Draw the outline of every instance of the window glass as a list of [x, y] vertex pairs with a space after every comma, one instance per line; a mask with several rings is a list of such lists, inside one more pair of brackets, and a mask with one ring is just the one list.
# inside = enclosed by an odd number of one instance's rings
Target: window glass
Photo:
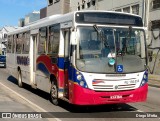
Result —
[[64, 38], [65, 50], [64, 55], [65, 53], [65, 57], [69, 57], [69, 55], [70, 49], [69, 51], [70, 47], [69, 49], [70, 39], [70, 30], [68, 29], [64, 31]]
[[48, 53], [51, 54], [56, 54], [57, 56], [59, 48], [60, 34], [60, 25], [53, 25], [55, 26], [51, 26], [49, 29], [49, 34], [48, 49]]
[[153, 0], [152, 6], [153, 4], [153, 9], [155, 9], [160, 8], [160, 0]]
[[132, 13], [138, 15], [139, 15], [139, 5], [138, 4], [133, 6], [132, 7]]
[[24, 34], [23, 32], [22, 38], [22, 42], [23, 40], [22, 45], [22, 51], [23, 49], [22, 53], [24, 54], [28, 54], [29, 52], [30, 39], [30, 35], [29, 32], [25, 32]]
[[87, 26], [83, 27], [79, 26], [78, 28], [77, 26], [77, 37], [78, 42], [77, 51], [77, 57], [76, 64], [78, 69], [85, 72], [98, 73], [117, 73], [116, 69], [119, 65], [123, 65], [123, 73], [139, 72], [143, 70], [145, 70], [146, 59], [145, 42], [145, 34], [143, 30], [136, 29], [122, 28], [99, 27], [98, 28], [99, 31], [95, 30], [95, 28], [91, 26]]
[[15, 50], [16, 40], [16, 35], [13, 35], [12, 44], [12, 52], [13, 54]]
[[22, 34], [17, 34], [16, 37], [16, 53], [20, 54], [22, 49]]
[[7, 53], [11, 53], [12, 41], [12, 36], [8, 36], [8, 44], [7, 49]]
[[152, 31], [154, 29], [159, 29], [160, 24], [160, 20], [153, 20], [155, 21], [151, 21], [151, 27]]
[[127, 8], [123, 8], [123, 12], [130, 13], [130, 7], [125, 7]]
[[43, 54], [46, 53], [46, 48], [47, 34], [47, 27], [43, 27], [45, 28], [41, 28], [39, 31], [39, 38], [38, 51], [39, 54]]

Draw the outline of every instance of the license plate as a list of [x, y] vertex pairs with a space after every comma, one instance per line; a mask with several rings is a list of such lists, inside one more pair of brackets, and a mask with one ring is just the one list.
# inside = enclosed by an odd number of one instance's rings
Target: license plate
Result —
[[110, 96], [110, 99], [121, 99], [123, 97], [120, 95], [113, 95], [115, 96]]
[[135, 83], [139, 82], [138, 78], [137, 80], [134, 80], [124, 81], [125, 84], [137, 84]]

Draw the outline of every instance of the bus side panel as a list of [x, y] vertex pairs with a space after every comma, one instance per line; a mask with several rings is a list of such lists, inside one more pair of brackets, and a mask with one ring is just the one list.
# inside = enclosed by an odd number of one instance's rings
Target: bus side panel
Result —
[[48, 55], [42, 55], [38, 57], [36, 62], [37, 66], [36, 75], [35, 79], [36, 77], [37, 88], [38, 88], [44, 91], [49, 92], [50, 92], [51, 83], [50, 82], [50, 75], [54, 75], [55, 77], [59, 74], [56, 73], [58, 73], [58, 69], [56, 64], [52, 64], [52, 57]]
[[30, 76], [30, 72], [27, 70], [23, 68], [25, 67], [21, 67], [22, 81], [23, 82], [30, 85], [30, 80], [29, 82], [30, 78], [29, 79]]
[[[30, 80], [29, 82], [30, 79], [30, 75], [29, 68], [30, 65], [29, 64], [29, 55], [27, 54], [16, 54], [16, 68], [18, 68], [19, 67], [21, 71], [22, 81], [23, 82], [27, 84], [30, 84]], [[17, 72], [18, 74], [18, 70], [16, 70]]]
[[57, 82], [58, 80], [59, 93], [59, 97], [62, 97], [60, 98], [64, 97], [68, 99], [69, 97], [69, 86], [68, 88], [69, 84], [68, 77], [69, 76], [68, 72], [69, 70], [68, 66], [69, 64], [64, 62], [64, 58], [63, 57], [59, 57], [58, 60], [58, 66], [59, 70], [58, 73], [58, 77]]
[[60, 57], [58, 59], [58, 69], [59, 67], [58, 74], [58, 79], [57, 77], [58, 81], [57, 79], [58, 83], [59, 89], [61, 89], [61, 93], [63, 91], [64, 87], [64, 58]]
[[50, 82], [49, 77], [46, 76], [43, 72], [38, 70], [37, 72], [36, 70], [35, 79], [37, 84], [37, 88], [44, 91], [48, 93], [50, 92], [51, 83]]
[[15, 54], [13, 53], [7, 53], [6, 58], [6, 63], [7, 67], [6, 65], [8, 71], [9, 71], [10, 74], [17, 78], [17, 72], [16, 63]]

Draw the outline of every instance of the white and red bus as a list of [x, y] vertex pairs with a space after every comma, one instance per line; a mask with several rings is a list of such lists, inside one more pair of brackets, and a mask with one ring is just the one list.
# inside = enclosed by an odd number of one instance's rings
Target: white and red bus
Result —
[[62, 15], [55, 15], [42, 19], [15, 31], [8, 33], [7, 62], [7, 67], [13, 76], [17, 77], [19, 86], [22, 87], [24, 83], [31, 85], [33, 87], [44, 91], [50, 93], [52, 101], [57, 106], [59, 99], [67, 101], [70, 103], [78, 105], [91, 105], [108, 104], [119, 103], [140, 102], [145, 101], [147, 97], [148, 87], [147, 80], [148, 82], [148, 73], [146, 68], [147, 64], [146, 44], [145, 29], [141, 17], [132, 14], [103, 11], [78, 11]]

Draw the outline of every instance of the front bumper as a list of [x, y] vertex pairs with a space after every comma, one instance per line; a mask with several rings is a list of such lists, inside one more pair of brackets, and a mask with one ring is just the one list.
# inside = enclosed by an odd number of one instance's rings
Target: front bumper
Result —
[[148, 84], [146, 83], [145, 85], [136, 89], [132, 90], [124, 91], [106, 92], [97, 92], [93, 90], [83, 88], [77, 84], [71, 84], [69, 90], [69, 99], [70, 103], [78, 105], [93, 105], [108, 104], [123, 103], [138, 102], [142, 102], [146, 100], [148, 91]]

